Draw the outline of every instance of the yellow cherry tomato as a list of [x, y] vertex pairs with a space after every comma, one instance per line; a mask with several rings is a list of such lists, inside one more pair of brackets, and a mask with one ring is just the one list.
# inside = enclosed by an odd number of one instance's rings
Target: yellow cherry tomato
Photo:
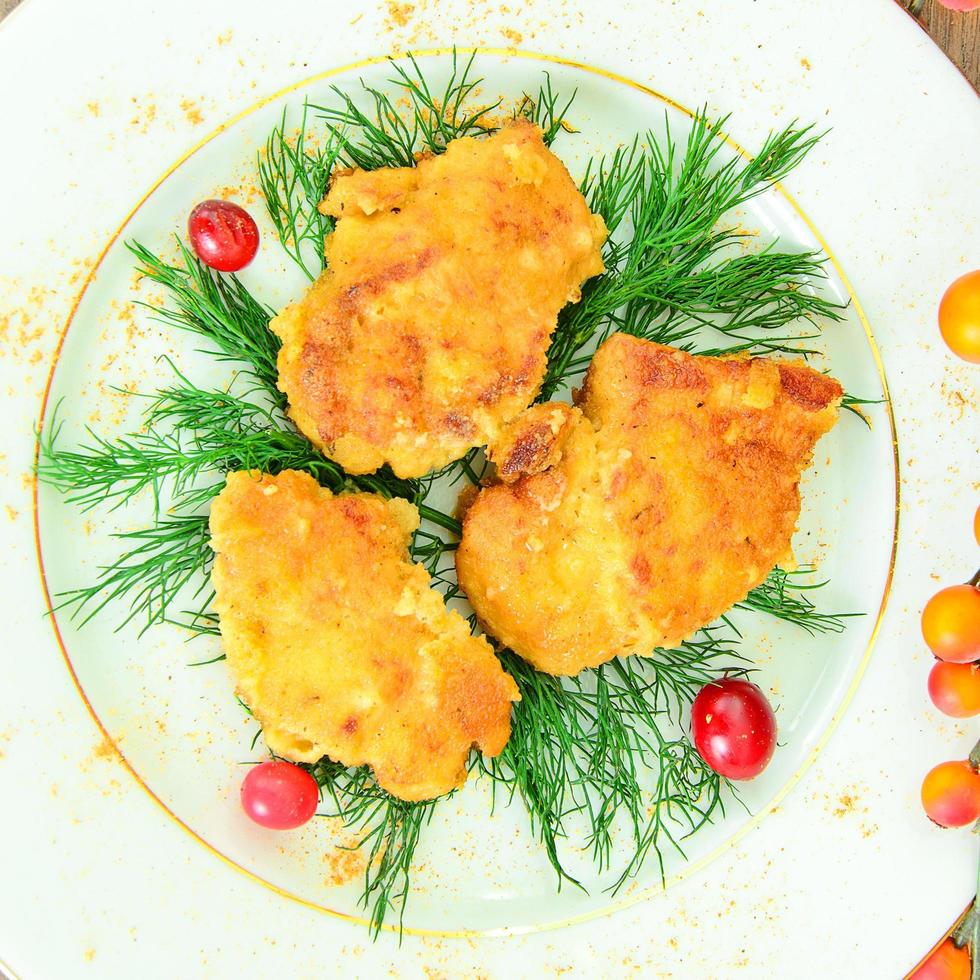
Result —
[[980, 589], [971, 583], [944, 588], [934, 595], [925, 606], [921, 620], [922, 634], [929, 648], [938, 659], [954, 663], [971, 663], [980, 659]]
[[980, 363], [980, 269], [968, 273], [953, 282], [946, 291], [940, 303], [938, 316], [940, 331], [945, 342], [952, 352], [962, 359], [975, 363]]
[[934, 823], [944, 828], [957, 828], [976, 823], [980, 818], [980, 776], [968, 760], [958, 760], [943, 763], [933, 768], [925, 777], [921, 791], [921, 802], [926, 814]]
[[966, 718], [980, 715], [980, 665], [973, 663], [962, 664], [935, 661], [928, 678], [928, 690], [930, 698], [938, 710], [951, 717]]

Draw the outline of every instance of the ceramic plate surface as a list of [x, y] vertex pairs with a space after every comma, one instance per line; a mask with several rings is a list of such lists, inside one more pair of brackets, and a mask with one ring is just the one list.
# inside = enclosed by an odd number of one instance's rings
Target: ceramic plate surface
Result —
[[[8, 641], [3, 656], [11, 681], [0, 693], [0, 786], [17, 804], [1, 817], [0, 855], [19, 884], [0, 900], [0, 959], [23, 976], [86, 971], [121, 977], [151, 942], [161, 975], [217, 975], [289, 964], [299, 975], [318, 975], [339, 948], [347, 971], [537, 974], [572, 966], [614, 974], [655, 967], [666, 975], [809, 975], [800, 962], [891, 977], [912, 965], [964, 905], [970, 890], [970, 845], [923, 828], [915, 798], [922, 771], [972, 745], [970, 726], [943, 724], [924, 698], [926, 658], [915, 638], [916, 605], [941, 582], [963, 580], [973, 571], [968, 522], [977, 497], [975, 374], [948, 359], [935, 336], [931, 311], [945, 281], [980, 262], [980, 214], [972, 177], [943, 137], [980, 146], [976, 99], [889, 2], [862, 4], [841, 36], [818, 33], [819, 14], [763, 2], [746, 22], [718, 3], [698, 14], [658, 2], [656, 13], [614, 3], [600, 26], [587, 6], [534, 4], [523, 14], [463, 4], [366, 4], [309, 32], [263, 31], [260, 5], [171, 6], [160, 24], [110, 3], [88, 24], [45, 0], [32, 0], [0, 31], [1, 71], [39, 77], [27, 53], [43, 49], [67, 73], [80, 37], [106, 67], [78, 67], [85, 84], [37, 83], [46, 123], [8, 96], [2, 105], [10, 132], [38, 132], [36, 148], [4, 158], [7, 186], [33, 189], [12, 199], [4, 240], [9, 261], [0, 292], [10, 424], [5, 440]], [[515, 100], [549, 74], [557, 90], [578, 93], [571, 115], [578, 134], [561, 134], [554, 148], [577, 177], [588, 160], [648, 129], [686, 137], [690, 105], [733, 114], [727, 131], [750, 152], [771, 128], [797, 117], [833, 128], [800, 172], [734, 217], [762, 242], [831, 250], [824, 293], [848, 305], [843, 322], [825, 326], [815, 365], [838, 376], [850, 393], [887, 402], [870, 409], [871, 429], [848, 413], [821, 443], [805, 483], [796, 558], [819, 566], [822, 608], [863, 612], [842, 635], [815, 636], [757, 617], [742, 617], [743, 645], [779, 712], [781, 744], [772, 766], [717, 823], [685, 843], [686, 859], [667, 851], [665, 894], [654, 862], [615, 896], [573, 842], [563, 854], [589, 890], [560, 890], [518, 803], [489, 812], [489, 788], [479, 779], [439, 810], [419, 852], [403, 943], [389, 935], [370, 945], [363, 925], [322, 915], [361, 919], [355, 866], [334, 845], [347, 842], [326, 820], [275, 838], [249, 824], [236, 805], [242, 762], [260, 757], [223, 665], [189, 667], [218, 650], [169, 628], [115, 630], [112, 612], [81, 628], [66, 615], [43, 620], [44, 596], [84, 583], [114, 550], [107, 533], [144, 523], [146, 508], [83, 516], [43, 487], [37, 495], [35, 548], [29, 470], [32, 426], [57, 408], [66, 444], [91, 427], [109, 437], [132, 426], [134, 402], [113, 387], [151, 390], [169, 377], [165, 354], [200, 384], [223, 385], [230, 373], [132, 305], [149, 292], [134, 281], [128, 239], [163, 251], [195, 201], [232, 195], [259, 216], [254, 154], [283, 111], [391, 76], [379, 53], [440, 47], [419, 59], [428, 78], [446, 75], [451, 43], [481, 47], [474, 67], [488, 96]], [[303, 281], [263, 225], [265, 247], [243, 278], [258, 296], [276, 308], [302, 293]], [[894, 68], [869, 41], [884, 36], [917, 62], [923, 90], [898, 98]], [[41, 895], [61, 887], [63, 927], [44, 945], [29, 940]], [[868, 956], [861, 936], [872, 926], [890, 938], [887, 955]], [[893, 553], [899, 494], [905, 495], [896, 566]], [[717, 939], [711, 956], [698, 944], [708, 921]], [[849, 94], [860, 79], [868, 105], [859, 112]], [[178, 950], [163, 937], [179, 933], [188, 939]], [[889, 169], [902, 147], [902, 176]]]
[[[179, 628], [116, 631], [128, 608], [120, 601], [83, 627], [63, 612], [54, 619], [83, 696], [142, 783], [197, 837], [248, 871], [305, 901], [357, 918], [361, 878], [359, 862], [336, 850], [351, 838], [332, 822], [316, 821], [298, 834], [274, 835], [252, 826], [236, 804], [243, 760], [262, 758], [249, 748], [256, 731], [230, 693], [234, 685], [223, 663], [187, 670], [187, 663], [213, 660], [221, 652], [218, 640], [191, 643]], [[742, 653], [760, 668], [757, 678], [778, 706], [781, 744], [773, 765], [740, 792], [744, 807], [727, 798], [727, 816], [683, 843], [687, 859], [668, 848], [664, 873], [670, 880], [702, 864], [768, 808], [810, 760], [865, 665], [890, 583], [898, 489], [888, 403], [869, 408], [870, 428], [850, 412], [821, 444], [803, 487], [804, 513], [794, 545], [798, 562], [817, 566], [812, 582], [829, 581], [816, 598], [825, 611], [860, 612], [843, 633], [810, 634], [794, 626], [756, 616], [738, 616]], [[103, 436], [122, 435], [137, 427], [141, 401], [115, 392], [150, 392], [171, 382], [173, 364], [202, 388], [223, 388], [231, 379], [229, 366], [196, 352], [201, 342], [154, 324], [151, 313], [133, 304], [152, 298], [153, 290], [134, 286], [128, 240], [170, 254], [172, 235], [195, 200], [232, 195], [258, 212], [255, 154], [285, 112], [298, 119], [304, 98], [316, 106], [337, 102], [331, 84], [356, 94], [361, 81], [384, 89], [392, 68], [385, 62], [350, 68], [276, 97], [229, 127], [183, 162], [140, 206], [102, 260], [70, 324], [53, 377], [47, 405], [61, 426], [60, 445], [86, 440], [86, 426]], [[616, 896], [607, 892], [630, 859], [622, 845], [612, 858], [613, 873], [598, 877], [592, 867], [584, 819], [573, 826], [582, 845], [564, 848], [566, 867], [589, 891], [557, 887], [556, 876], [532, 835], [521, 804], [492, 808], [487, 780], [471, 779], [466, 792], [441, 807], [424, 837], [405, 925], [410, 929], [451, 932], [533, 929], [607, 911], [661, 884], [655, 859]], [[549, 77], [557, 93], [576, 94], [570, 118], [578, 134], [564, 134], [555, 147], [579, 180], [588, 163], [650, 129], [662, 140], [666, 126], [683, 146], [692, 120], [683, 110], [625, 80], [539, 58], [480, 53], [471, 68], [488, 96], [514, 106]], [[42, 486], [37, 513], [45, 578], [52, 596], [89, 582], [119, 551], [109, 532], [126, 531], [149, 518], [152, 500], [110, 514], [81, 512]], [[864, 315], [831, 265], [829, 282], [812, 285], [848, 308], [844, 321], [825, 326], [814, 365], [832, 372], [852, 394], [886, 402], [876, 349]], [[820, 243], [783, 193], [774, 189], [731, 218], [747, 228], [757, 248], [777, 243], [786, 251], [819, 250]], [[280, 249], [272, 226], [263, 226], [263, 253], [242, 278], [255, 295], [276, 308], [303, 294], [308, 282]], [[451, 52], [418, 57], [427, 82], [442, 91], [454, 63]], [[451, 513], [459, 487], [449, 476], [435, 486], [436, 503]], [[342, 884], [328, 885], [323, 863], [345, 866]], [[508, 860], [481, 863], [480, 854], [488, 847]]]

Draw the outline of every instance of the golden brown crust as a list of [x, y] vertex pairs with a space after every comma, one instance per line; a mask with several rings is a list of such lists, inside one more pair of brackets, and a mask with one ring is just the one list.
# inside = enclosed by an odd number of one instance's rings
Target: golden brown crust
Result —
[[387, 461], [399, 476], [419, 476], [494, 440], [502, 426], [531, 403], [544, 374], [548, 344], [560, 308], [578, 296], [581, 283], [603, 270], [600, 249], [606, 234], [601, 218], [592, 214], [561, 162], [546, 148], [536, 127], [518, 120], [488, 139], [455, 139], [443, 155], [423, 159], [413, 168], [354, 171], [336, 177], [320, 210], [339, 219], [325, 246], [329, 267], [301, 301], [286, 308], [271, 324], [284, 343], [279, 356], [279, 385], [289, 398], [291, 416], [310, 439], [351, 473], [371, 472]]
[[468, 624], [430, 588], [426, 570], [408, 560], [407, 545], [419, 521], [417, 510], [408, 502], [363, 493], [334, 496], [306, 474], [287, 470], [277, 476], [231, 473], [211, 512], [212, 543], [216, 553], [213, 578], [223, 643], [240, 694], [262, 724], [267, 744], [277, 755], [308, 763], [327, 755], [348, 766], [370, 764], [381, 787], [404, 800], [421, 800], [441, 795], [465, 782], [467, 756], [474, 745], [490, 756], [500, 753], [510, 734], [510, 704], [519, 696], [485, 639], [471, 636]]
[[566, 441], [579, 414], [577, 409], [561, 403], [548, 403], [533, 406], [504, 428], [499, 438], [488, 451], [489, 459], [496, 464], [497, 476], [504, 482], [512, 482], [522, 476], [540, 472], [558, 463]]
[[467, 511], [457, 561], [460, 582], [488, 631], [544, 672], [570, 675], [615, 657], [674, 646], [739, 602], [779, 561], [787, 559], [800, 507], [798, 483], [818, 438], [833, 426], [842, 394], [841, 385], [800, 363], [765, 359], [700, 357], [617, 333], [598, 349], [577, 400], [582, 414], [570, 418], [561, 457], [542, 470], [533, 461], [529, 470], [483, 491]]

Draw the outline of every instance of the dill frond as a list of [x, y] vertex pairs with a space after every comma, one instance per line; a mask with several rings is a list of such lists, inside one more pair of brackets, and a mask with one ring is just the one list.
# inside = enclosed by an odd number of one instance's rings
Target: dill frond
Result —
[[842, 408], [853, 408], [854, 406], [883, 404], [885, 399], [867, 399], [849, 394], [845, 394], [842, 400]]
[[[409, 167], [415, 165], [417, 152], [441, 153], [452, 140], [459, 137], [486, 134], [494, 129], [488, 117], [500, 105], [500, 101], [470, 108], [467, 101], [483, 80], [470, 75], [475, 53], [464, 63], [460, 63], [454, 50], [450, 75], [444, 89], [437, 93], [431, 89], [414, 57], [408, 56], [409, 68], [392, 61], [395, 76], [388, 81], [394, 87], [391, 93], [361, 83], [372, 107], [370, 111], [362, 110], [351, 96], [336, 86], [331, 89], [341, 102], [339, 106], [314, 106], [326, 124], [338, 148], [338, 159], [342, 165], [370, 170], [386, 167]], [[403, 99], [409, 108], [403, 109], [397, 104]]]
[[779, 252], [772, 246], [754, 254], [731, 255], [732, 247], [747, 242], [748, 235], [732, 226], [730, 213], [772, 186], [800, 162], [819, 137], [809, 128], [791, 126], [769, 137], [758, 157], [747, 161], [735, 158], [722, 162], [723, 127], [728, 118], [713, 123], [698, 113], [683, 151], [668, 130], [662, 140], [651, 132], [588, 168], [581, 188], [592, 210], [602, 215], [611, 233], [604, 251], [606, 273], [584, 285], [581, 301], [562, 311], [550, 346], [548, 370], [539, 399], [546, 400], [585, 368], [584, 347], [616, 330], [679, 347], [716, 352], [702, 342], [703, 331], [720, 333], [739, 350], [811, 352], [795, 341], [773, 334], [795, 323], [840, 319], [841, 307], [810, 288], [824, 277], [820, 254]]
[[730, 784], [708, 767], [688, 737], [675, 737], [659, 744], [657, 780], [653, 795], [656, 802], [652, 807], [647, 822], [636, 839], [632, 856], [614, 884], [607, 890], [614, 895], [640, 871], [650, 852], [655, 853], [662, 881], [665, 881], [664, 847], [669, 846], [686, 860], [683, 841], [711, 822], [716, 812], [725, 815], [723, 788], [735, 794]]
[[874, 405], [883, 404], [885, 399], [866, 399], [845, 393], [841, 403], [841, 408], [855, 415], [866, 426], [870, 429], [872, 425], [871, 421], [865, 412], [863, 407]]
[[[662, 868], [664, 846], [680, 849], [679, 816], [687, 827], [697, 827], [720, 806], [723, 783], [695, 753], [689, 758], [684, 739], [668, 733], [677, 726], [682, 712], [703, 685], [724, 671], [738, 673], [740, 659], [731, 647], [706, 630], [699, 638], [671, 651], [657, 651], [653, 656], [618, 659], [568, 679], [539, 673], [509, 650], [501, 651], [502, 662], [519, 687], [522, 699], [514, 708], [511, 738], [500, 757], [480, 763], [510, 799], [517, 794], [527, 807], [533, 828], [561, 882], [583, 887], [566, 869], [560, 856], [561, 843], [569, 838], [570, 817], [585, 817], [586, 844], [600, 873], [611, 866], [614, 827], [618, 820], [631, 833], [632, 853], [614, 888], [618, 887], [641, 866], [648, 852], [655, 851]], [[677, 773], [683, 770], [690, 782], [679, 787]]]
[[55, 610], [70, 607], [74, 618], [78, 617], [82, 626], [117, 599], [127, 599], [129, 611], [119, 625], [120, 630], [135, 619], [143, 620], [140, 636], [152, 625], [174, 621], [168, 618], [170, 608], [177, 596], [188, 586], [195, 586], [193, 596], [199, 596], [207, 584], [206, 575], [213, 558], [206, 515], [182, 515], [159, 519], [151, 527], [113, 535], [129, 549], [113, 563], [102, 568], [95, 584], [58, 594]]
[[[340, 104], [336, 106], [313, 106], [327, 126], [333, 151], [341, 166], [371, 170], [383, 167], [414, 167], [420, 154], [441, 154], [452, 140], [463, 137], [490, 135], [499, 129], [494, 114], [501, 106], [501, 99], [489, 103], [472, 105], [472, 97], [484, 80], [471, 74], [475, 53], [462, 63], [454, 50], [449, 78], [440, 91], [432, 89], [414, 57], [408, 54], [408, 67], [392, 61], [395, 77], [388, 79], [393, 89], [389, 92], [361, 83], [371, 108], [365, 110], [347, 93], [337, 87], [332, 89]], [[553, 88], [550, 77], [546, 74], [536, 96], [525, 95], [512, 114], [512, 119], [521, 116], [540, 126], [545, 144], [550, 145], [561, 131], [575, 132], [566, 117], [574, 99], [574, 93], [565, 103]]]
[[536, 96], [531, 96], [525, 93], [513, 112], [512, 118], [525, 118], [539, 127], [544, 143], [550, 147], [560, 132], [574, 133], [578, 131], [568, 122], [568, 115], [577, 93], [573, 91], [570, 97], [561, 105], [562, 97], [553, 89], [550, 75], [545, 72], [545, 80], [540, 87]]
[[137, 242], [127, 243], [127, 247], [138, 260], [137, 270], [144, 278], [163, 286], [175, 308], [142, 303], [160, 323], [199, 335], [210, 342], [211, 348], [207, 351], [220, 359], [240, 362], [265, 388], [273, 402], [281, 407], [285, 405], [285, 396], [278, 391], [276, 362], [280, 344], [279, 338], [267, 327], [274, 313], [255, 299], [236, 276], [219, 274], [208, 268], [177, 239], [181, 265], [167, 263]]
[[862, 613], [821, 613], [807, 594], [824, 586], [826, 582], [814, 582], [810, 580], [815, 568], [811, 566], [802, 566], [793, 571], [786, 571], [778, 567], [772, 570], [764, 583], [752, 590], [744, 601], [737, 604], [736, 608], [763, 613], [793, 624], [811, 634], [826, 633], [842, 633], [846, 628], [846, 620], [863, 615]]
[[361, 906], [370, 909], [370, 928], [373, 936], [377, 936], [388, 913], [396, 911], [401, 929], [409, 891], [413, 857], [423, 829], [431, 820], [435, 806], [441, 801], [407, 802], [392, 796], [380, 788], [367, 767], [352, 769], [325, 757], [308, 769], [320, 785], [323, 798], [332, 808], [319, 815], [340, 818], [345, 826], [361, 835], [355, 849], [367, 851]]
[[271, 132], [257, 165], [260, 185], [268, 212], [284, 250], [312, 282], [325, 266], [324, 239], [333, 226], [333, 219], [318, 210], [318, 205], [327, 192], [330, 176], [337, 163], [340, 151], [339, 141], [329, 134], [321, 146], [311, 139], [308, 124], [309, 105], [304, 104], [296, 136], [292, 138], [287, 130], [288, 112], [284, 110], [280, 124]]
[[[181, 502], [175, 506], [185, 511], [208, 501], [223, 485], [225, 473], [241, 469], [276, 473], [286, 469], [299, 469], [312, 474], [321, 484], [338, 491], [354, 483], [335, 463], [318, 453], [307, 440], [288, 427], [279, 413], [249, 399], [251, 392], [202, 390], [178, 373], [179, 384], [147, 397], [143, 431], [114, 440], [103, 439], [88, 428], [89, 442], [74, 449], [61, 448], [58, 441], [61, 427], [55, 419], [42, 434], [37, 474], [40, 480], [64, 492], [66, 499], [86, 511], [107, 502], [114, 510], [148, 488], [153, 494], [155, 514], [160, 514], [162, 497], [176, 496]], [[408, 482], [376, 476], [357, 478], [358, 482], [386, 495], [413, 496], [415, 487]]]

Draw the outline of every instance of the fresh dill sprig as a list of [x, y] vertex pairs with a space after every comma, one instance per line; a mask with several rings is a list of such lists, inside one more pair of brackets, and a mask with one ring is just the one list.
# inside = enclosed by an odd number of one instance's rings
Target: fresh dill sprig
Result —
[[[306, 461], [311, 455], [309, 444], [293, 433], [283, 432], [270, 425], [271, 414], [265, 408], [227, 392], [204, 392], [186, 383], [157, 393], [144, 414], [144, 430], [110, 441], [87, 429], [90, 441], [70, 450], [60, 445], [61, 426], [56, 414], [41, 436], [37, 474], [41, 481], [60, 490], [68, 501], [87, 511], [103, 503], [117, 509], [145, 490], [152, 491], [155, 515], [160, 513], [161, 496], [168, 493], [181, 498], [182, 510], [209, 500], [220, 487], [224, 474], [234, 469], [286, 468], [280, 464], [294, 456]], [[191, 426], [167, 425], [171, 413], [191, 414]], [[203, 487], [195, 485], [202, 477], [207, 481]]]
[[586, 366], [583, 348], [617, 330], [691, 350], [705, 328], [719, 332], [730, 345], [710, 352], [741, 350], [810, 352], [772, 333], [795, 323], [840, 319], [842, 309], [810, 288], [824, 277], [821, 255], [813, 252], [785, 253], [770, 247], [754, 254], [731, 255], [732, 247], [746, 242], [749, 235], [733, 226], [729, 214], [775, 184], [797, 165], [819, 138], [810, 128], [789, 127], [769, 137], [757, 158], [722, 160], [724, 119], [712, 122], [701, 112], [694, 119], [683, 152], [668, 128], [662, 140], [651, 132], [588, 168], [581, 187], [593, 211], [602, 215], [611, 233], [604, 251], [605, 274], [585, 284], [580, 301], [562, 311], [550, 345], [548, 370], [539, 399], [546, 400]]
[[763, 613], [788, 622], [811, 634], [824, 633], [842, 633], [846, 628], [846, 620], [864, 614], [858, 613], [821, 613], [807, 594], [824, 586], [826, 582], [814, 582], [810, 580], [815, 568], [811, 566], [802, 566], [793, 571], [774, 568], [763, 583], [752, 590], [746, 598], [736, 608]]
[[[568, 679], [539, 673], [509, 650], [501, 651], [502, 663], [517, 683], [522, 699], [514, 708], [511, 738], [500, 757], [480, 763], [509, 797], [521, 796], [531, 816], [532, 826], [561, 882], [582, 886], [566, 869], [560, 855], [561, 842], [569, 836], [569, 818], [584, 814], [588, 830], [586, 843], [600, 872], [609, 867], [612, 859], [614, 822], [623, 821], [632, 833], [632, 854], [613, 888], [618, 889], [640, 866], [649, 850], [655, 851], [662, 869], [664, 846], [680, 849], [680, 831], [673, 818], [683, 815], [687, 826], [694, 830], [720, 806], [723, 783], [696, 754], [691, 758], [676, 735], [667, 734], [700, 688], [724, 670], [739, 673], [739, 657], [729, 645], [708, 632], [672, 651], [657, 651], [653, 656], [618, 659]], [[676, 775], [682, 768], [689, 782], [680, 786]]]
[[280, 345], [279, 338], [267, 328], [273, 312], [257, 301], [236, 276], [218, 274], [207, 267], [177, 239], [180, 265], [167, 263], [137, 242], [126, 244], [139, 263], [137, 270], [143, 277], [162, 286], [167, 291], [174, 308], [143, 303], [161, 323], [203, 336], [212, 346], [207, 352], [224, 359], [240, 362], [262, 383], [276, 405], [285, 406], [285, 397], [277, 388], [277, 357]]
[[[444, 87], [437, 91], [430, 86], [414, 57], [409, 53], [407, 67], [392, 61], [395, 77], [388, 80], [393, 90], [389, 92], [361, 83], [371, 108], [363, 110], [351, 95], [335, 86], [332, 90], [339, 100], [339, 106], [312, 105], [328, 128], [331, 148], [341, 166], [372, 170], [385, 167], [414, 167], [420, 154], [441, 154], [452, 140], [463, 137], [490, 135], [499, 129], [494, 113], [501, 107], [501, 99], [471, 106], [472, 97], [484, 80], [471, 75], [475, 52], [463, 63], [454, 50], [451, 71]], [[511, 115], [529, 119], [541, 128], [544, 141], [549, 146], [561, 131], [575, 132], [566, 117], [575, 95], [563, 103], [547, 74], [536, 96], [525, 95]]]
[[106, 502], [114, 509], [148, 488], [153, 492], [155, 512], [159, 514], [161, 495], [166, 493], [180, 498], [180, 510], [206, 502], [219, 491], [228, 472], [251, 469], [276, 474], [287, 468], [305, 471], [335, 492], [354, 489], [413, 499], [419, 494], [416, 482], [396, 478], [388, 471], [350, 478], [336, 463], [322, 455], [277, 412], [249, 399], [254, 390], [241, 393], [200, 389], [178, 372], [178, 384], [146, 397], [141, 432], [108, 441], [88, 429], [91, 442], [70, 450], [58, 445], [61, 428], [55, 417], [40, 437], [38, 479], [62, 491], [68, 500], [86, 511]]
[[[414, 57], [408, 56], [409, 68], [392, 61], [395, 77], [388, 80], [394, 90], [390, 93], [361, 83], [371, 103], [371, 111], [362, 110], [349, 94], [334, 85], [332, 90], [340, 101], [340, 106], [315, 106], [337, 144], [341, 165], [369, 170], [385, 167], [408, 167], [416, 165], [416, 154], [426, 152], [438, 154], [455, 138], [490, 133], [494, 128], [488, 117], [500, 105], [500, 101], [470, 108], [467, 101], [483, 80], [470, 75], [475, 52], [461, 65], [454, 51], [450, 75], [443, 89], [438, 92], [432, 90]], [[400, 100], [407, 102], [407, 109], [398, 104]]]
[[867, 405], [875, 405], [883, 403], [884, 399], [867, 399], [845, 393], [842, 400], [842, 408], [852, 409], [854, 406]]
[[206, 515], [178, 515], [159, 518], [152, 526], [134, 531], [123, 532], [113, 535], [129, 549], [118, 559], [101, 569], [95, 584], [58, 594], [55, 609], [70, 607], [83, 626], [111, 603], [124, 598], [129, 603], [128, 612], [119, 624], [120, 630], [135, 619], [142, 620], [141, 635], [152, 625], [177, 621], [170, 619], [170, 609], [175, 599], [188, 586], [194, 586], [192, 598], [200, 595], [206, 587], [208, 570], [213, 559]]
[[863, 406], [882, 404], [885, 399], [866, 399], [855, 396], [845, 392], [841, 404], [841, 408], [851, 413], [861, 420], [861, 422], [870, 429], [872, 425], [871, 421], [863, 409]]
[[723, 790], [727, 788], [734, 794], [730, 784], [708, 767], [688, 737], [680, 736], [661, 740], [658, 745], [656, 781], [652, 796], [655, 801], [649, 811], [649, 818], [635, 841], [633, 853], [616, 881], [608, 890], [614, 895], [639, 872], [651, 851], [655, 853], [662, 881], [666, 880], [664, 848], [668, 845], [686, 860], [683, 841], [711, 822], [716, 814], [724, 815], [725, 809]]
[[315, 143], [308, 127], [309, 106], [304, 104], [295, 138], [287, 130], [288, 113], [285, 109], [280, 123], [270, 134], [263, 153], [258, 158], [259, 182], [268, 212], [284, 250], [311, 281], [325, 268], [324, 239], [333, 226], [333, 219], [319, 211], [318, 205], [327, 193], [330, 176], [337, 163], [340, 152], [340, 140], [329, 134], [323, 143]]
[[396, 912], [401, 929], [410, 887], [410, 875], [414, 855], [422, 830], [431, 820], [435, 806], [441, 801], [407, 802], [392, 796], [379, 787], [367, 767], [348, 768], [325, 757], [308, 769], [321, 787], [323, 797], [333, 808], [319, 814], [323, 816], [341, 818], [345, 826], [360, 834], [356, 848], [366, 852], [362, 906], [370, 909], [370, 926], [372, 935], [377, 936], [388, 912]]
[[577, 132], [568, 120], [568, 115], [577, 93], [574, 91], [562, 106], [562, 98], [553, 88], [550, 75], [545, 72], [545, 80], [540, 87], [536, 96], [530, 96], [526, 92], [513, 111], [512, 118], [524, 118], [538, 126], [542, 133], [542, 138], [545, 144], [550, 147], [561, 131], [572, 133]]

